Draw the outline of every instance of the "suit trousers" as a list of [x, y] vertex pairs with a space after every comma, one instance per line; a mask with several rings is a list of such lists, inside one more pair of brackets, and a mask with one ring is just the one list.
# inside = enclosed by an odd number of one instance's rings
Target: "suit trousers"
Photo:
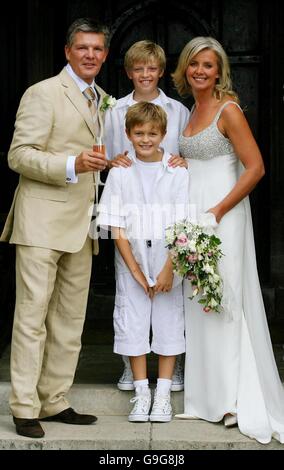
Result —
[[76, 253], [70, 253], [48, 249], [20, 245], [16, 246], [16, 303], [12, 338], [11, 361], [11, 378], [12, 390], [10, 398], [10, 406], [13, 416], [20, 418], [34, 418], [54, 415], [69, 407], [68, 402], [65, 397], [73, 382], [81, 346], [81, 336], [84, 324], [91, 272], [92, 256], [92, 240], [88, 237], [82, 249]]

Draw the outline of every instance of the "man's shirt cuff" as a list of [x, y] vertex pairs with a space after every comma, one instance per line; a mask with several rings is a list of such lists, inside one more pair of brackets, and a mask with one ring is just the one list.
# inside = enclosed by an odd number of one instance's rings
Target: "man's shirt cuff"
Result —
[[78, 181], [78, 177], [75, 172], [75, 162], [76, 156], [69, 156], [67, 160], [66, 169], [66, 182], [69, 183], [77, 183]]

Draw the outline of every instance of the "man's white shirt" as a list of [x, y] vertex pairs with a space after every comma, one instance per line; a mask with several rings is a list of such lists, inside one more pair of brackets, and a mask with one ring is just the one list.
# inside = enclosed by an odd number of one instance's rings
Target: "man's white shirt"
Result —
[[[95, 87], [95, 83], [94, 79], [91, 85], [90, 85], [83, 80], [78, 76], [75, 73], [69, 63], [65, 67], [67, 72], [75, 82], [79, 88], [82, 93], [88, 88], [91, 87], [93, 90], [98, 100], [98, 98], [97, 93]], [[76, 156], [69, 156], [67, 160], [66, 169], [66, 182], [71, 183], [77, 183], [78, 181], [78, 177], [75, 172], [75, 162]]]

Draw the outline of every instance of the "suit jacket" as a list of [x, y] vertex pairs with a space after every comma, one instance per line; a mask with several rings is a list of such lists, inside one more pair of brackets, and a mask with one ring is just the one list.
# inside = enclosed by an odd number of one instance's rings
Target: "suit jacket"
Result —
[[[80, 174], [78, 184], [66, 184], [66, 165], [68, 156], [77, 155], [84, 149], [92, 148], [95, 132], [93, 121], [85, 98], [76, 84], [64, 68], [60, 74], [31, 86], [23, 96], [17, 114], [14, 134], [8, 156], [9, 167], [20, 174], [19, 184], [15, 192], [14, 199], [0, 240], [12, 243], [46, 248], [69, 252], [77, 252], [82, 248], [87, 236], [91, 218], [95, 191], [93, 173]], [[100, 87], [96, 86], [100, 97], [99, 108], [105, 93]], [[101, 126], [103, 125], [103, 116], [98, 112]]]

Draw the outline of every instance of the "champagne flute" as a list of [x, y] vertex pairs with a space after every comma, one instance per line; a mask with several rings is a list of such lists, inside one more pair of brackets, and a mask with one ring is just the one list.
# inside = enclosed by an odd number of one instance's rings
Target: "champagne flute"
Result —
[[103, 154], [105, 157], [106, 152], [105, 151], [105, 145], [102, 136], [97, 136], [99, 137], [95, 137], [95, 142], [93, 146], [93, 151]]
[[[99, 136], [95, 137], [95, 142], [93, 145], [93, 151], [96, 152], [100, 153], [104, 155], [104, 158], [106, 158], [105, 144], [104, 143], [103, 138], [102, 136]], [[95, 175], [96, 196], [96, 200], [98, 203], [98, 193], [99, 189], [98, 189], [100, 185], [104, 187], [105, 183], [101, 181], [100, 175], [100, 171], [98, 170], [97, 170], [94, 175]]]

